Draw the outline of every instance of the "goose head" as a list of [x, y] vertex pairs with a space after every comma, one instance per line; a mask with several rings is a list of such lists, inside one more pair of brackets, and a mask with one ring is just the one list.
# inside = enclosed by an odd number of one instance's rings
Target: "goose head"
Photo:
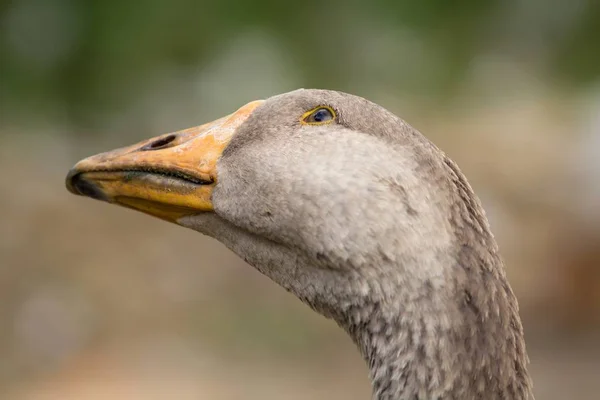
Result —
[[530, 381], [526, 370], [527, 358], [517, 303], [505, 276], [500, 255], [479, 201], [456, 164], [411, 126], [387, 110], [360, 97], [334, 91], [302, 89], [247, 104], [229, 116], [201, 126], [161, 136], [128, 147], [90, 157], [77, 163], [66, 178], [69, 191], [141, 211], [216, 238], [247, 262], [321, 314], [336, 321], [353, 338], [369, 367], [375, 399], [526, 399], [530, 394]]

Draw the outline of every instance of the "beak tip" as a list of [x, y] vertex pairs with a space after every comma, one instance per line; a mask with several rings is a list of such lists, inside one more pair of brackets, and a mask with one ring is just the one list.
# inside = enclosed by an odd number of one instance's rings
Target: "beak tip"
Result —
[[73, 184], [75, 178], [78, 174], [80, 172], [75, 169], [76, 168], [71, 168], [73, 169], [70, 169], [65, 179], [65, 185], [68, 191], [74, 194], [78, 195], [80, 194], [75, 188]]
[[98, 186], [84, 178], [79, 170], [72, 168], [68, 173], [65, 182], [67, 190], [72, 193], [78, 195], [86, 196], [95, 199], [103, 201], [108, 201], [106, 196]]

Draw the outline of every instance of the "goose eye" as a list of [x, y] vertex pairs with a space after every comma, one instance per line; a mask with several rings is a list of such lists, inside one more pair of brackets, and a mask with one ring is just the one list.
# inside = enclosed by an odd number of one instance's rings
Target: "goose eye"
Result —
[[335, 118], [335, 112], [330, 108], [321, 106], [304, 114], [302, 121], [303, 123], [315, 125], [326, 124], [332, 122]]

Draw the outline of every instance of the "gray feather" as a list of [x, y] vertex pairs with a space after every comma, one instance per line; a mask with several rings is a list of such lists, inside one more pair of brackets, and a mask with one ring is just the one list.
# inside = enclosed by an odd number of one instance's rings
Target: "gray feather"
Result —
[[[336, 321], [353, 338], [369, 366], [374, 399], [461, 399], [518, 400], [532, 398], [527, 356], [517, 302], [505, 276], [502, 260], [479, 200], [456, 165], [419, 132], [385, 109], [359, 97], [333, 91], [299, 90], [270, 98], [240, 127], [218, 163], [218, 182], [212, 197], [215, 213], [182, 218], [181, 224], [218, 239], [245, 260], [321, 314]], [[333, 124], [309, 127], [300, 123], [301, 114], [319, 105], [331, 106], [339, 116]]]

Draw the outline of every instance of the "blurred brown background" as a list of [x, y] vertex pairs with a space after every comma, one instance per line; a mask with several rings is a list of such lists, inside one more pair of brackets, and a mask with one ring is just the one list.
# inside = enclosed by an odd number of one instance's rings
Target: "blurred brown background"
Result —
[[68, 194], [62, 181], [71, 165], [85, 156], [221, 117], [249, 101], [301, 87], [340, 89], [370, 98], [408, 120], [457, 161], [481, 197], [502, 250], [510, 279], [521, 303], [537, 399], [596, 399], [600, 388], [600, 53], [600, 2], [581, 0], [548, 2], [541, 0], [420, 0], [299, 2], [226, 0], [221, 1], [5, 0], [0, 6], [0, 398], [14, 400], [87, 399], [367, 399], [371, 394], [366, 368], [356, 350], [341, 331], [239, 260], [221, 245], [198, 234], [134, 212]]

